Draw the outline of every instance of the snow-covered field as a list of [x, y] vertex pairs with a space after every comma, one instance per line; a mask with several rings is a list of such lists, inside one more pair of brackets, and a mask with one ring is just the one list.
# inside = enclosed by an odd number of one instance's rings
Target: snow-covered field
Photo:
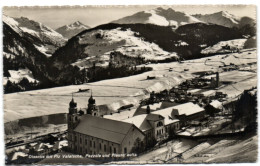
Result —
[[[134, 103], [132, 104], [137, 104], [140, 99], [147, 97], [147, 92], [156, 91], [160, 91], [174, 86], [185, 80], [197, 76], [192, 73], [202, 71], [217, 71], [222, 72], [218, 65], [224, 63], [246, 64], [256, 62], [257, 60], [256, 49], [252, 50], [243, 50], [241, 54], [236, 53], [225, 55], [218, 55], [208, 58], [203, 58], [195, 60], [191, 60], [180, 63], [176, 62], [159, 64], [150, 64], [146, 66], [154, 67], [152, 68], [155, 70], [140, 74], [128, 77], [99, 81], [100, 82], [89, 83], [81, 85], [74, 85], [26, 92], [9, 94], [4, 94], [4, 121], [7, 122], [19, 119], [37, 116], [60, 113], [64, 113], [68, 112], [68, 105], [71, 99], [71, 94], [74, 93], [74, 98], [78, 104], [79, 108], [87, 107], [88, 101], [90, 94], [89, 92], [80, 93], [76, 93], [80, 88], [83, 89], [87, 88], [92, 89], [93, 95], [96, 100], [97, 105], [107, 104], [111, 110], [115, 110], [124, 105]], [[257, 72], [231, 71], [220, 73], [220, 80], [230, 80], [238, 82], [233, 85], [229, 85], [219, 90], [227, 93], [231, 97], [241, 93], [244, 89], [248, 89], [257, 85]], [[151, 80], [146, 80], [147, 76], [156, 76], [156, 78]], [[256, 71], [256, 64], [250, 67]], [[169, 71], [169, 68], [173, 68], [173, 71]], [[184, 69], [188, 69], [188, 71], [184, 71]]]
[[[221, 53], [227, 53], [232, 51], [232, 50], [236, 51], [236, 49], [240, 49], [239, 50], [243, 49], [245, 43], [247, 39], [233, 39], [235, 40], [222, 41], [212, 46], [206, 48], [201, 51], [202, 54], [206, 54]], [[224, 46], [230, 46], [230, 49], [225, 49], [221, 48]]]

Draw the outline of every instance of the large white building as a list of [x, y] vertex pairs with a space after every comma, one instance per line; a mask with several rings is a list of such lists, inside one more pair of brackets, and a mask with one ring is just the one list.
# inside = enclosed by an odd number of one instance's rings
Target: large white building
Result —
[[84, 155], [87, 154], [94, 154], [131, 153], [135, 147], [137, 140], [141, 141], [145, 147], [153, 146], [158, 141], [160, 141], [172, 136], [180, 129], [182, 125], [185, 125], [187, 121], [196, 120], [204, 117], [204, 109], [193, 103], [187, 103], [158, 110], [152, 112], [148, 105], [145, 113], [125, 119], [117, 120], [102, 118], [98, 110], [95, 105], [95, 101], [91, 95], [86, 112], [77, 110], [77, 103], [72, 99], [69, 105], [68, 122], [68, 145], [70, 150], [75, 153]]

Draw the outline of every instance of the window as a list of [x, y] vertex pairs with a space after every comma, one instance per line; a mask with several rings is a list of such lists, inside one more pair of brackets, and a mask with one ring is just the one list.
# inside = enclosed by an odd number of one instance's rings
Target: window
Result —
[[104, 145], [104, 150], [106, 153], [106, 145]]
[[87, 145], [87, 139], [85, 139], [85, 145]]
[[125, 147], [124, 149], [124, 153], [127, 154], [127, 148]]
[[90, 147], [92, 147], [92, 141], [90, 139]]
[[157, 124], [157, 127], [163, 126], [163, 124], [160, 120]]
[[99, 143], [100, 151], [102, 149], [101, 144], [102, 143]]
[[75, 135], [74, 139], [75, 137], [75, 140], [77, 140], [77, 136]]
[[95, 140], [94, 142], [94, 149], [95, 147]]
[[110, 153], [112, 153], [112, 147], [110, 145]]
[[116, 148], [114, 146], [114, 153], [116, 153]]
[[80, 136], [80, 143], [82, 143], [82, 138]]

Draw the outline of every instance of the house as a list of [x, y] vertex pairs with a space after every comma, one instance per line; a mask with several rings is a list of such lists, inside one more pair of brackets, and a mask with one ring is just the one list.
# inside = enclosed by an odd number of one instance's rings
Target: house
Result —
[[222, 103], [217, 100], [213, 100], [213, 101], [206, 105], [205, 107], [206, 113], [212, 116], [216, 113], [220, 112], [221, 111], [223, 107]]
[[179, 119], [177, 119], [173, 117], [172, 116], [172, 107], [168, 107], [170, 108], [167, 108], [160, 110], [152, 112], [152, 114], [157, 114], [162, 116], [163, 118], [164, 116], [164, 121], [165, 131], [168, 137], [169, 136], [173, 136], [171, 135], [180, 129], [180, 126]]
[[184, 125], [184, 126], [188, 124], [188, 122], [192, 121], [193, 120], [199, 120], [204, 118], [205, 116], [205, 112], [204, 108], [200, 107], [199, 105], [189, 102], [184, 104], [183, 104], [172, 107], [172, 117], [180, 120], [180, 124], [181, 126]]
[[143, 114], [135, 116], [134, 117], [123, 120], [124, 122], [131, 123], [133, 124], [143, 132], [145, 136], [144, 142], [145, 144], [145, 146], [149, 146], [153, 144], [155, 141], [159, 141], [165, 138], [164, 118], [160, 115], [154, 114]]

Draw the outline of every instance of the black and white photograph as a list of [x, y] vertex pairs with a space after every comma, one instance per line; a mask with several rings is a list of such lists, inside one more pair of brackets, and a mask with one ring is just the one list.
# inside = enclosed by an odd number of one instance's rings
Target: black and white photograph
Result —
[[2, 55], [3, 69], [2, 73], [3, 91], [3, 130], [5, 165], [105, 165], [178, 164], [248, 163], [256, 163], [258, 159], [257, 80], [257, 51], [256, 34], [257, 26], [256, 5], [228, 4], [202, 5], [86, 5], [64, 6], [2, 6]]

